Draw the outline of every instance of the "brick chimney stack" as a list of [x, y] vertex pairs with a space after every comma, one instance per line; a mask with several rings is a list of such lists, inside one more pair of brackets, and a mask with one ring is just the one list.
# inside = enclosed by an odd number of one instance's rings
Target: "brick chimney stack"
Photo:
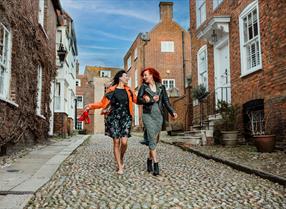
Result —
[[172, 21], [173, 15], [173, 2], [160, 2], [159, 6], [160, 8], [160, 20], [163, 21]]

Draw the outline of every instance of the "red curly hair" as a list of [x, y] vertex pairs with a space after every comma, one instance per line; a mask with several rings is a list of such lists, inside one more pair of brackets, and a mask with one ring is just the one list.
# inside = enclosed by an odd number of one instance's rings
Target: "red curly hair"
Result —
[[161, 80], [160, 73], [156, 70], [154, 68], [148, 67], [149, 68], [145, 68], [141, 73], [142, 81], [144, 84], [145, 82], [143, 78], [143, 75], [145, 71], [147, 71], [152, 75], [155, 82], [161, 83]]

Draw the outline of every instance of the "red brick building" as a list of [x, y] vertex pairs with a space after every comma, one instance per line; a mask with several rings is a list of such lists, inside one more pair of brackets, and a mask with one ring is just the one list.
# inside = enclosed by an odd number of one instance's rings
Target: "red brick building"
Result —
[[61, 5], [59, 0], [0, 0], [0, 145], [1, 149], [5, 154], [6, 145], [25, 142], [33, 143], [46, 140], [48, 136], [49, 124], [49, 120], [51, 113], [49, 106], [50, 98], [51, 81], [55, 78], [56, 72], [56, 30], [59, 20], [58, 18], [62, 13]]
[[[77, 85], [76, 89], [77, 99], [77, 115], [78, 117], [82, 114], [84, 106], [90, 103], [99, 102], [104, 95], [106, 87], [109, 87], [110, 82], [117, 72], [122, 69], [109, 67], [85, 66], [85, 71], [83, 75], [77, 75]], [[81, 130], [86, 130], [86, 133], [90, 134], [99, 133], [104, 133], [104, 116], [100, 114], [102, 110], [90, 110], [89, 115], [91, 120], [91, 124], [86, 124], [77, 120], [77, 125], [76, 129]]]
[[[265, 1], [251, 0], [190, 0], [190, 26], [192, 53], [192, 83], [193, 87], [202, 84], [206, 86], [210, 93], [208, 100], [212, 108], [206, 108], [204, 114], [209, 115], [215, 113], [215, 105], [218, 100], [224, 100], [230, 103], [239, 105], [241, 108], [241, 112], [239, 116], [240, 126], [240, 130], [246, 137], [249, 135], [257, 135], [263, 132], [265, 120], [271, 121], [271, 132], [277, 135], [278, 146], [286, 143], [286, 61], [285, 57], [286, 49], [286, 9], [286, 1], [282, 0], [269, 0]], [[198, 122], [199, 107], [197, 104], [194, 108], [194, 121]]]
[[[124, 57], [124, 69], [129, 72], [131, 80], [130, 81], [130, 85], [134, 90], [140, 85], [141, 79], [140, 72], [146, 67], [152, 67], [159, 71], [162, 79], [162, 83], [166, 86], [167, 90], [172, 90], [174, 94], [170, 93], [169, 97], [173, 95], [176, 99], [182, 100], [184, 102], [178, 102], [176, 106], [176, 110], [179, 116], [178, 121], [185, 122], [187, 115], [187, 101], [185, 96], [185, 88], [187, 85], [186, 78], [190, 77], [191, 72], [190, 65], [190, 37], [189, 33], [173, 20], [173, 2], [160, 2], [159, 6], [160, 18], [160, 22], [154, 26], [152, 30], [147, 33], [139, 33], [128, 51]], [[135, 105], [135, 114], [134, 121], [136, 127], [140, 124], [140, 116], [138, 107]]]

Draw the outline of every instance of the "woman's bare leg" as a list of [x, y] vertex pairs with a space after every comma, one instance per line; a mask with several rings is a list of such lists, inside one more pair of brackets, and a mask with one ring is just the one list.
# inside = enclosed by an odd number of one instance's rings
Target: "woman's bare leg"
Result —
[[120, 148], [121, 158], [120, 157], [121, 161], [121, 165], [124, 166], [124, 156], [126, 152], [127, 148], [127, 142], [128, 138], [126, 137], [122, 137], [121, 140], [120, 146], [121, 144]]
[[120, 141], [117, 137], [117, 139], [113, 139], [113, 143], [114, 157], [117, 164], [118, 169], [118, 173], [120, 174], [124, 173], [123, 172], [120, 156]]
[[150, 148], [149, 153], [149, 157], [151, 157], [151, 159], [152, 159], [154, 163], [155, 163], [159, 162], [157, 160], [157, 156], [156, 149], [152, 150]]

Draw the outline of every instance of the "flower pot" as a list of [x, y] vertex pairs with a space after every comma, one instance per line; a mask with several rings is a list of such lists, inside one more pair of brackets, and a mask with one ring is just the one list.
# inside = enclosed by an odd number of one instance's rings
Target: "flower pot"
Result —
[[237, 141], [238, 141], [237, 139], [238, 131], [221, 131], [222, 137], [222, 141], [225, 146], [233, 146], [237, 145]]
[[275, 135], [256, 135], [258, 136], [254, 136], [254, 140], [255, 144], [256, 147], [259, 152], [272, 152], [274, 150], [275, 144]]

